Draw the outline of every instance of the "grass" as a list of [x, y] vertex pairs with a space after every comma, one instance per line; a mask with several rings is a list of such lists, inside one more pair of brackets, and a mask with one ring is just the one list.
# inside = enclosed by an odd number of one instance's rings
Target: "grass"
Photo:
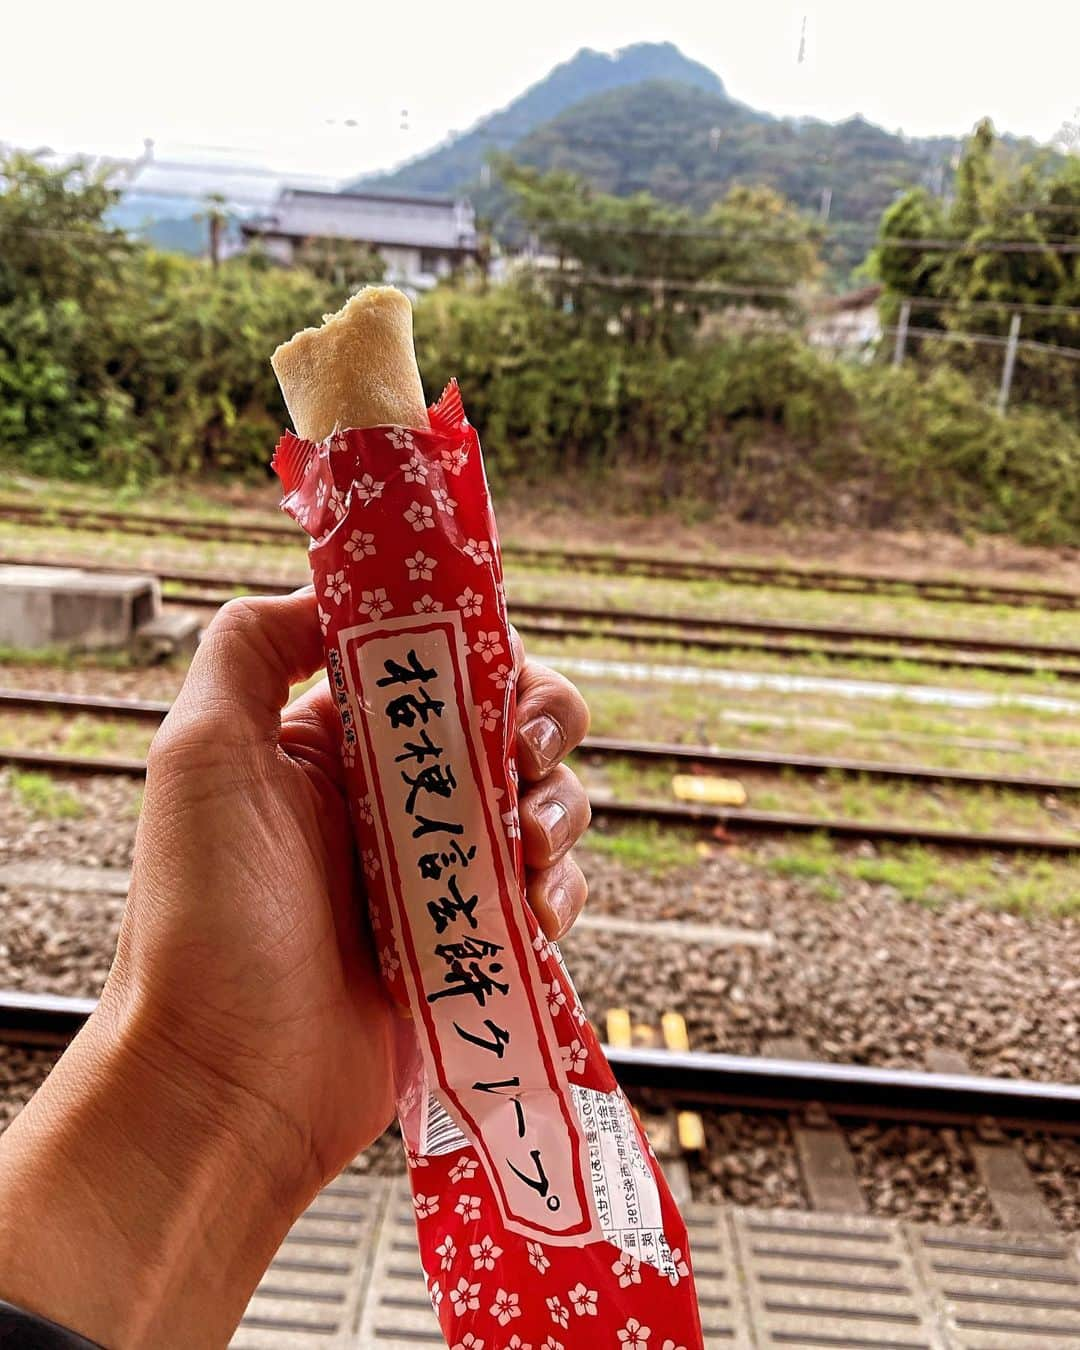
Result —
[[693, 832], [665, 829], [653, 823], [641, 823], [601, 829], [595, 826], [589, 833], [580, 851], [585, 854], [591, 853], [616, 860], [636, 870], [643, 870], [653, 876], [660, 876], [697, 863], [699, 855], [696, 838]]
[[820, 898], [834, 900], [842, 893], [841, 878], [890, 887], [902, 900], [936, 908], [948, 902], [974, 899], [985, 906], [1031, 917], [1064, 917], [1080, 915], [1080, 862], [1034, 855], [994, 856], [948, 854], [917, 845], [878, 848], [872, 856], [863, 856], [834, 842], [822, 834], [784, 843], [780, 852], [769, 858], [765, 864], [775, 875], [805, 880]]
[[73, 819], [81, 817], [85, 811], [79, 798], [70, 788], [58, 783], [49, 775], [36, 772], [21, 772], [12, 770], [9, 775], [10, 784], [16, 798], [35, 816], [51, 819]]
[[[604, 660], [630, 661], [650, 666], [674, 666], [705, 670], [716, 669], [833, 678], [905, 685], [934, 686], [977, 691], [1005, 700], [1025, 694], [1070, 699], [1080, 705], [1080, 682], [1043, 671], [1030, 674], [1006, 674], [988, 670], [928, 667], [906, 657], [879, 661], [856, 657], [834, 658], [792, 647], [793, 656], [734, 647], [719, 651], [687, 648], [676, 641], [648, 644], [600, 635], [559, 639], [553, 635], [525, 634], [532, 653], [540, 659], [573, 656]], [[774, 699], [786, 696], [773, 691]]]
[[[1005, 832], [1052, 835], [1080, 839], [1080, 793], [1060, 794], [1051, 800], [1038, 795], [990, 787], [961, 787], [888, 780], [834, 772], [812, 775], [783, 771], [724, 769], [716, 767], [710, 775], [737, 779], [746, 790], [750, 809], [873, 822], [893, 822], [982, 833]], [[672, 775], [685, 771], [672, 762], [643, 765], [623, 759], [586, 759], [574, 767], [589, 788], [608, 792], [617, 800], [639, 799], [672, 801]]]
[[145, 756], [155, 728], [146, 723], [100, 718], [84, 714], [68, 717], [59, 713], [4, 711], [0, 716], [0, 745], [7, 749], [35, 749], [75, 755], [137, 757]]
[[1009, 706], [980, 710], [929, 708], [900, 701], [862, 702], [830, 694], [779, 695], [771, 690], [750, 691], [634, 685], [581, 676], [575, 681], [591, 706], [595, 733], [631, 738], [707, 744], [845, 758], [862, 758], [896, 763], [915, 762], [987, 773], [1028, 773], [1080, 779], [1080, 728], [1059, 718], [1048, 719], [1037, 711]]
[[1074, 610], [931, 601], [912, 595], [864, 595], [763, 586], [737, 586], [721, 581], [668, 581], [624, 575], [616, 577], [529, 569], [512, 562], [508, 568], [507, 583], [511, 602], [558, 602], [610, 606], [614, 618], [620, 610], [639, 610], [661, 614], [694, 614], [718, 619], [739, 617], [786, 622], [903, 630], [940, 635], [944, 638], [979, 637], [1080, 646], [1080, 613]]

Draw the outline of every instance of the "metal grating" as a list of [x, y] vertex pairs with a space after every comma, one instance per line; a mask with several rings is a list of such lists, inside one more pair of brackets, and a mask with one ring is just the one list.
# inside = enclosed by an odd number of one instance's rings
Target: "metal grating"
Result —
[[688, 1228], [706, 1350], [749, 1350], [753, 1345], [734, 1253], [731, 1234], [725, 1211], [705, 1204], [684, 1205], [682, 1211]]
[[907, 1233], [921, 1278], [934, 1300], [949, 1332], [949, 1344], [968, 1350], [1075, 1350], [1080, 1346], [1080, 1262], [1065, 1242], [1039, 1232], [1026, 1238], [1000, 1232], [908, 1226]]
[[259, 1285], [230, 1345], [235, 1350], [304, 1350], [315, 1346], [323, 1350], [351, 1350], [359, 1306], [366, 1292], [373, 1234], [386, 1202], [386, 1183], [365, 1178], [349, 1169], [323, 1190], [310, 1208], [296, 1222]]
[[418, 1350], [443, 1346], [444, 1342], [431, 1306], [419, 1260], [414, 1214], [407, 1180], [391, 1182], [386, 1209], [375, 1241], [371, 1278], [361, 1318], [358, 1337], [354, 1344], [358, 1350]]
[[[783, 1211], [753, 1211], [693, 1204], [684, 1207], [695, 1264], [706, 1350], [1080, 1350], [1080, 1261], [1064, 1240], [1044, 1234], [1024, 1236], [978, 1230], [925, 1228], [859, 1217]], [[231, 1345], [237, 1350], [436, 1350], [443, 1345], [419, 1265], [412, 1208], [406, 1180], [369, 1179], [349, 1170], [327, 1188], [293, 1228], [257, 1290]]]
[[935, 1327], [930, 1307], [922, 1293], [904, 1237], [897, 1226], [866, 1218], [779, 1211], [730, 1211], [729, 1215], [745, 1285], [756, 1345], [763, 1350], [791, 1347], [806, 1350], [944, 1350], [946, 1343]]

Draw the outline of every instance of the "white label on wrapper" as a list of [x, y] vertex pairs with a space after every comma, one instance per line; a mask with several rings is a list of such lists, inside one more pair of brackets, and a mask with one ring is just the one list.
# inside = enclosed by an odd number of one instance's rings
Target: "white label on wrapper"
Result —
[[590, 1173], [595, 1202], [604, 1237], [637, 1260], [652, 1265], [669, 1278], [676, 1275], [676, 1265], [664, 1235], [659, 1190], [649, 1164], [640, 1147], [628, 1105], [620, 1092], [606, 1093], [573, 1084], [572, 1089], [576, 1109], [583, 1126], [590, 1156]]
[[601, 1237], [589, 1177], [589, 1155], [554, 1038], [512, 861], [470, 691], [460, 613], [454, 612], [382, 620], [338, 633], [390, 906], [395, 946], [389, 961], [400, 961], [431, 1084], [454, 1122], [478, 1150], [508, 1228], [549, 1241], [591, 1241]]

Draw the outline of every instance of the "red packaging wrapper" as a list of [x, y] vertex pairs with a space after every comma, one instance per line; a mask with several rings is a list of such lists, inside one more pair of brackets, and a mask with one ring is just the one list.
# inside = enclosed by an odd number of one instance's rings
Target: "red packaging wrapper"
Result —
[[451, 1350], [565, 1350], [587, 1344], [619, 1350], [699, 1350], [703, 1346], [685, 1227], [635, 1115], [618, 1087], [554, 944], [545, 938], [526, 902], [517, 802], [514, 672], [499, 545], [479, 444], [453, 384], [430, 411], [430, 430], [384, 427], [338, 432], [319, 445], [285, 433], [273, 459], [285, 492], [283, 507], [311, 536], [310, 554], [331, 683], [342, 714], [344, 763], [383, 980], [402, 1013], [394, 1083], [415, 1208], [421, 1259], [433, 1305]]

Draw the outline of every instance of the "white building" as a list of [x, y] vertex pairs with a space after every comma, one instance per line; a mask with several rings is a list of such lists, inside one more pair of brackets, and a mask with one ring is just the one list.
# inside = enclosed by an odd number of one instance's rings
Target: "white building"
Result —
[[810, 343], [840, 354], [865, 358], [875, 349], [882, 336], [882, 331], [877, 304], [883, 289], [881, 285], [870, 285], [854, 292], [820, 299], [807, 325], [807, 336]]
[[243, 222], [241, 228], [246, 240], [258, 239], [269, 254], [285, 264], [291, 263], [298, 247], [315, 240], [338, 240], [374, 247], [386, 264], [388, 281], [416, 290], [429, 289], [437, 280], [479, 256], [474, 209], [466, 199], [284, 189], [268, 215]]

